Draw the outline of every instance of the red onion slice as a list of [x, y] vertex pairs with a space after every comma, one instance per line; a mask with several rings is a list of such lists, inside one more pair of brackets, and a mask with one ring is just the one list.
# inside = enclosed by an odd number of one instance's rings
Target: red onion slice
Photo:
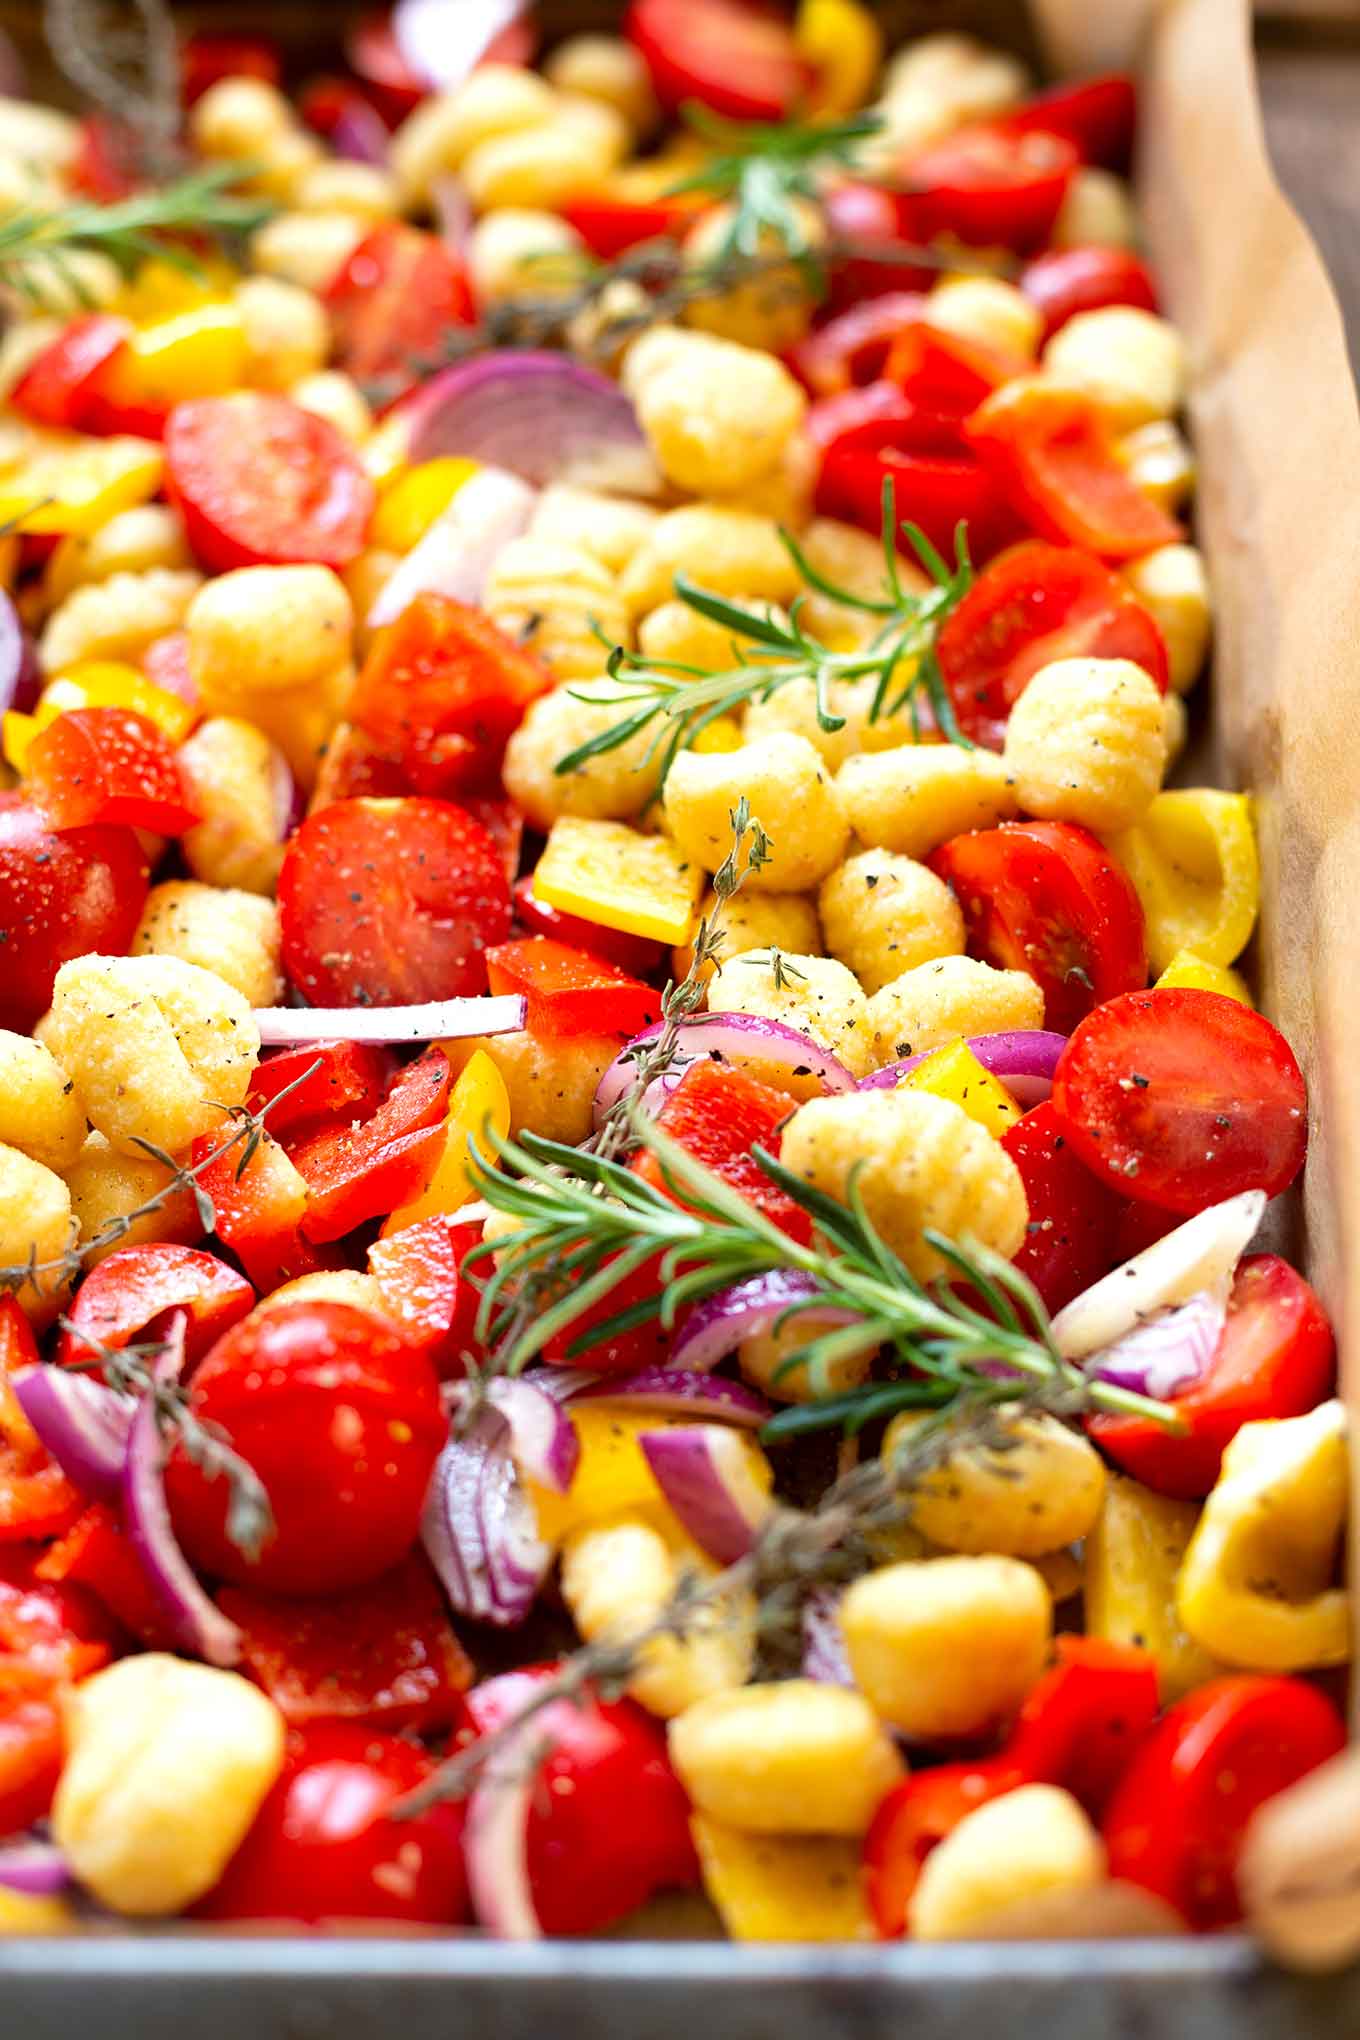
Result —
[[33, 643], [25, 631], [12, 599], [0, 589], [0, 712], [12, 710], [29, 714], [35, 706], [43, 684]]
[[1226, 1321], [1232, 1278], [1231, 1273], [1183, 1302], [1154, 1313], [1083, 1364], [1089, 1376], [1158, 1400], [1168, 1399], [1203, 1377], [1213, 1361]]
[[626, 1404], [633, 1409], [658, 1414], [685, 1416], [727, 1423], [746, 1429], [759, 1429], [774, 1413], [768, 1402], [745, 1384], [700, 1372], [690, 1372], [678, 1367], [654, 1367], [623, 1377], [589, 1377], [589, 1383], [571, 1395], [574, 1403], [597, 1401]]
[[[795, 1271], [778, 1270], [747, 1278], [697, 1303], [681, 1320], [672, 1342], [671, 1357], [674, 1368], [706, 1372], [737, 1349], [742, 1341], [768, 1332], [787, 1311], [818, 1296], [818, 1286], [812, 1277]], [[850, 1313], [818, 1309], [816, 1314], [819, 1326], [852, 1322]]]
[[[1026, 1111], [1047, 1100], [1051, 1093], [1053, 1074], [1067, 1037], [1047, 1030], [1023, 1030], [968, 1037], [968, 1045], [979, 1062], [1004, 1083], [1018, 1104]], [[932, 1049], [884, 1067], [859, 1081], [859, 1090], [891, 1089], [936, 1050]]]
[[738, 1433], [706, 1424], [641, 1433], [638, 1442], [668, 1503], [694, 1541], [722, 1564], [729, 1564], [747, 1554], [774, 1504], [756, 1482]]
[[43, 1445], [72, 1482], [97, 1500], [116, 1501], [121, 1491], [130, 1435], [136, 1410], [136, 1402], [82, 1373], [53, 1365], [37, 1365], [20, 1370], [11, 1382], [21, 1406]]
[[408, 455], [413, 464], [448, 455], [469, 457], [507, 470], [538, 487], [561, 481], [653, 498], [660, 493], [660, 478], [630, 399], [608, 378], [560, 353], [535, 350], [495, 350], [444, 369], [415, 391], [402, 408], [409, 425]]
[[803, 1645], [802, 1676], [819, 1682], [853, 1686], [854, 1682], [840, 1620], [840, 1607], [844, 1591], [838, 1587], [816, 1587], [809, 1592], [804, 1601], [801, 1618]]
[[[774, 1019], [741, 1013], [709, 1013], [679, 1022], [677, 1033], [677, 1053], [665, 1075], [649, 1084], [641, 1099], [645, 1109], [654, 1113], [679, 1082], [691, 1062], [703, 1059], [750, 1067], [775, 1088], [789, 1088], [791, 1101], [818, 1094], [840, 1094], [856, 1089], [854, 1078], [836, 1056], [802, 1032]], [[641, 1031], [627, 1043], [599, 1081], [593, 1107], [596, 1127], [636, 1080], [639, 1053], [656, 1040], [664, 1022]]]
[[482, 1409], [464, 1434], [450, 1439], [436, 1465], [422, 1514], [421, 1539], [457, 1614], [500, 1627], [514, 1627], [526, 1619], [551, 1564], [552, 1550], [538, 1538], [534, 1513], [510, 1451], [510, 1427], [497, 1409]]
[[348, 97], [333, 126], [329, 139], [334, 154], [343, 159], [375, 166], [385, 166], [388, 160], [390, 138], [388, 130], [376, 108], [356, 93]]
[[31, 1896], [55, 1896], [67, 1888], [73, 1880], [63, 1852], [55, 1844], [32, 1837], [24, 1837], [0, 1848], [0, 1886]]
[[447, 91], [462, 83], [484, 56], [492, 42], [524, 12], [524, 0], [398, 0], [392, 15], [392, 30], [401, 58], [408, 69], [435, 89]]
[[565, 1699], [548, 1704], [508, 1736], [485, 1765], [468, 1800], [463, 1845], [474, 1917], [489, 1932], [505, 1940], [532, 1941], [543, 1937], [533, 1900], [527, 1861], [527, 1821], [540, 1785], [543, 1751], [551, 1749], [571, 1706]]
[[[175, 1541], [163, 1480], [164, 1449], [151, 1394], [141, 1397], [130, 1431], [122, 1491], [125, 1528], [151, 1587], [181, 1649], [220, 1668], [232, 1668], [241, 1658], [242, 1632], [213, 1604]], [[176, 1313], [164, 1353], [153, 1370], [159, 1381], [176, 1380], [183, 1365], [185, 1316]]]
[[525, 1024], [527, 1001], [519, 995], [455, 999], [402, 1006], [333, 1009], [276, 1007], [254, 1010], [262, 1046], [306, 1045], [324, 1041], [351, 1041], [383, 1044], [433, 1041], [518, 1032]]
[[285, 843], [300, 824], [306, 808], [300, 787], [282, 751], [273, 750], [270, 762], [271, 788], [271, 800], [277, 840]]
[[576, 1429], [561, 1404], [539, 1386], [525, 1379], [497, 1378], [488, 1383], [487, 1397], [509, 1425], [509, 1450], [522, 1475], [553, 1491], [564, 1495], [570, 1487], [580, 1460], [580, 1442]]
[[481, 605], [492, 568], [506, 545], [526, 531], [537, 500], [536, 491], [517, 475], [492, 466], [470, 477], [389, 576], [370, 608], [366, 622], [371, 629], [393, 622], [420, 594], [439, 594], [473, 606]]

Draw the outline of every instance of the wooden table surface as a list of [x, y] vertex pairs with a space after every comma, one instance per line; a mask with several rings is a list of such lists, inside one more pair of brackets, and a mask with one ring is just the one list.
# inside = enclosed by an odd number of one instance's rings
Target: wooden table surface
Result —
[[1310, 23], [1265, 22], [1258, 32], [1258, 57], [1267, 139], [1283, 187], [1314, 233], [1348, 319], [1352, 361], [1360, 378], [1360, 0], [1347, 0], [1344, 17]]

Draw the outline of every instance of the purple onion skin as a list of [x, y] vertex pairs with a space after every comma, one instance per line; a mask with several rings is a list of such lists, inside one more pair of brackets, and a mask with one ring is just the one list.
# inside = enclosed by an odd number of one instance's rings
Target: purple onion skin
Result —
[[34, 646], [23, 626], [11, 598], [0, 590], [0, 713], [9, 710], [31, 714], [41, 693], [42, 680]]

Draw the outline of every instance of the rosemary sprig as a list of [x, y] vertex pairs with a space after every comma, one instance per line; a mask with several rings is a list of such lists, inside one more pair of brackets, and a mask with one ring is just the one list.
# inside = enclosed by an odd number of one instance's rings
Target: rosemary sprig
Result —
[[820, 176], [831, 167], [853, 167], [862, 143], [881, 132], [883, 123], [878, 115], [865, 111], [836, 122], [737, 125], [720, 119], [699, 105], [685, 109], [688, 123], [719, 151], [690, 176], [673, 185], [667, 195], [700, 194], [729, 203], [730, 213], [723, 234], [704, 267], [721, 272], [735, 257], [754, 258], [775, 253], [797, 264], [819, 282], [822, 265], [821, 238], [810, 229], [810, 219], [819, 219]]
[[[818, 724], [829, 733], [843, 728], [845, 718], [834, 710], [832, 688], [846, 682], [872, 685], [870, 721], [893, 715], [910, 703], [913, 730], [920, 735], [923, 696], [939, 727], [952, 742], [972, 748], [960, 729], [934, 653], [937, 628], [972, 586], [966, 527], [958, 526], [952, 569], [917, 525], [901, 527], [933, 583], [924, 594], [905, 587], [898, 567], [894, 487], [889, 477], [882, 494], [886, 592], [882, 598], [864, 597], [833, 582], [814, 568], [790, 534], [780, 534], [807, 586], [879, 621], [864, 646], [833, 651], [803, 626], [804, 596], [795, 597], [786, 622], [770, 608], [742, 604], [699, 586], [682, 573], [674, 576], [674, 592], [690, 609], [732, 632], [733, 666], [717, 671], [680, 661], [652, 660], [617, 645], [610, 652], [606, 672], [619, 685], [610, 698], [626, 705], [621, 718], [556, 761], [555, 772], [563, 776], [656, 725], [646, 759], [660, 757], [663, 780], [680, 751], [690, 747], [710, 724], [799, 681], [814, 684]], [[593, 706], [603, 705], [600, 697], [573, 688], [575, 698]]]
[[248, 172], [248, 166], [229, 164], [206, 167], [159, 189], [140, 192], [110, 205], [80, 201], [48, 211], [32, 209], [12, 214], [0, 224], [0, 284], [32, 297], [44, 267], [72, 282], [68, 258], [75, 251], [95, 250], [104, 253], [125, 273], [131, 273], [141, 261], [154, 256], [190, 273], [198, 267], [192, 252], [172, 237], [185, 233], [233, 236], [248, 233], [271, 215], [271, 202], [233, 189]]

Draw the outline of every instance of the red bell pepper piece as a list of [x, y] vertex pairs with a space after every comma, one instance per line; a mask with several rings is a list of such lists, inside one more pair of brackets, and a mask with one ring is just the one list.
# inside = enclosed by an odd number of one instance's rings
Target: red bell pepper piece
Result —
[[992, 390], [1026, 372], [1028, 363], [982, 343], [941, 330], [919, 316], [904, 323], [893, 341], [882, 371], [884, 379], [898, 387], [909, 400], [938, 415], [961, 420], [973, 412]]
[[15, 385], [10, 396], [11, 405], [36, 423], [66, 430], [89, 430], [91, 422], [90, 408], [91, 386], [112, 358], [125, 348], [133, 327], [125, 318], [105, 313], [94, 313], [75, 319], [39, 353]]
[[446, 1729], [462, 1719], [461, 1695], [472, 1682], [472, 1666], [453, 1632], [435, 1575], [423, 1553], [415, 1552], [369, 1586], [318, 1598], [284, 1596], [238, 1587], [224, 1587], [218, 1598], [223, 1613], [243, 1631], [242, 1667], [273, 1700], [291, 1728], [321, 1720], [351, 1720], [379, 1730], [407, 1730], [423, 1735]]
[[168, 737], [148, 717], [127, 708], [98, 707], [69, 710], [34, 737], [26, 763], [27, 790], [52, 829], [67, 830], [101, 824], [124, 824], [172, 836], [181, 834], [198, 819]]
[[654, 989], [602, 959], [543, 936], [532, 936], [497, 945], [486, 952], [489, 987], [493, 993], [523, 995], [527, 1002], [527, 1027], [531, 1033], [553, 1036], [618, 1034], [629, 1038], [661, 1018], [660, 996]]
[[36, 1337], [24, 1312], [13, 1293], [0, 1293], [0, 1368], [5, 1376], [11, 1376], [21, 1368], [38, 1363], [41, 1356]]
[[562, 217], [573, 226], [592, 253], [605, 261], [612, 261], [634, 247], [653, 240], [681, 238], [693, 223], [700, 208], [693, 195], [662, 196], [647, 200], [613, 195], [606, 187], [567, 201], [561, 208]]
[[47, 1815], [64, 1761], [64, 1742], [58, 1688], [45, 1675], [17, 1662], [0, 1663], [0, 1832], [16, 1835]]
[[162, 1648], [172, 1644], [162, 1612], [142, 1566], [114, 1511], [101, 1503], [87, 1506], [65, 1533], [36, 1561], [34, 1578], [85, 1590], [113, 1616], [122, 1628], [152, 1648]]
[[[336, 1259], [317, 1250], [303, 1235], [299, 1226], [307, 1206], [307, 1188], [284, 1149], [266, 1133], [249, 1161], [241, 1167], [241, 1149], [232, 1149], [211, 1161], [196, 1181], [213, 1202], [217, 1238], [240, 1260], [257, 1292], [266, 1296], [283, 1283], [337, 1264]], [[191, 1161], [195, 1167], [209, 1159], [220, 1144], [213, 1135], [202, 1135], [194, 1144]]]
[[807, 335], [790, 353], [788, 363], [816, 397], [826, 397], [882, 379], [893, 345], [904, 328], [921, 317], [927, 303], [924, 293], [898, 290], [854, 305]]
[[16, 1299], [9, 1293], [0, 1298], [0, 1427], [0, 1543], [29, 1540], [36, 1541], [61, 1534], [79, 1514], [83, 1498], [43, 1448], [12, 1388], [10, 1375], [21, 1366], [32, 1364], [39, 1358], [36, 1343]]
[[973, 560], [985, 559], [1024, 533], [1022, 523], [998, 484], [961, 435], [961, 421], [912, 401], [893, 385], [883, 380], [814, 404], [807, 420], [808, 435], [822, 451], [815, 493], [818, 511], [857, 524], [877, 537], [882, 530], [884, 482], [892, 480], [897, 518], [917, 523], [946, 558], [954, 554], [957, 525], [966, 523]]
[[662, 1328], [654, 1310], [638, 1323], [601, 1333], [599, 1329], [616, 1318], [654, 1303], [661, 1289], [659, 1254], [619, 1281], [599, 1303], [587, 1306], [545, 1344], [542, 1355], [545, 1363], [613, 1375], [626, 1375], [665, 1363], [670, 1337]]
[[1055, 1640], [1056, 1665], [1041, 1678], [1026, 1697], [1003, 1754], [1027, 1781], [1056, 1784], [1071, 1792], [1094, 1818], [1099, 1819], [1134, 1755], [1151, 1729], [1158, 1712], [1157, 1662], [1144, 1650], [1095, 1638], [1062, 1635]]
[[68, 175], [74, 190], [102, 204], [116, 203], [132, 195], [140, 186], [136, 163], [137, 146], [135, 135], [123, 124], [98, 114], [87, 114], [80, 119], [76, 155]]
[[0, 1666], [17, 1661], [56, 1684], [71, 1683], [94, 1673], [108, 1663], [124, 1639], [98, 1600], [81, 1586], [46, 1582], [34, 1570], [44, 1553], [41, 1546], [12, 1546], [0, 1556]]
[[516, 922], [530, 934], [547, 936], [563, 944], [601, 958], [636, 977], [660, 969], [668, 952], [655, 940], [608, 928], [543, 903], [534, 895], [532, 874], [525, 874], [511, 889]]
[[916, 1773], [892, 1790], [881, 1803], [865, 1838], [864, 1861], [869, 1902], [880, 1938], [900, 1938], [906, 1931], [910, 1903], [927, 1856], [972, 1811], [1027, 1781], [1003, 1756], [974, 1762], [953, 1762]]
[[427, 1351], [443, 1378], [460, 1379], [466, 1372], [464, 1355], [475, 1351], [474, 1330], [479, 1294], [461, 1268], [462, 1257], [481, 1236], [481, 1224], [458, 1226], [445, 1217], [434, 1215], [374, 1241], [369, 1250], [369, 1269], [378, 1282], [389, 1311], [415, 1343]]
[[448, 1057], [434, 1046], [403, 1071], [379, 1109], [361, 1125], [321, 1130], [298, 1144], [290, 1158], [309, 1189], [307, 1209], [301, 1221], [302, 1233], [311, 1242], [335, 1241], [368, 1219], [382, 1216], [422, 1194], [443, 1152], [446, 1135], [444, 1121], [451, 1078]]
[[910, 251], [901, 253], [897, 197], [882, 187], [849, 179], [828, 189], [821, 198], [830, 234], [828, 303], [834, 313], [850, 309], [868, 299], [907, 292], [926, 293], [938, 279], [938, 270], [910, 259]]
[[239, 1273], [212, 1254], [181, 1245], [150, 1243], [117, 1249], [85, 1276], [71, 1308], [55, 1356], [60, 1365], [89, 1366], [91, 1342], [118, 1349], [155, 1330], [166, 1314], [174, 1310], [185, 1315], [186, 1362], [191, 1365], [233, 1324], [248, 1313], [256, 1301], [254, 1291]]
[[1062, 137], [1075, 146], [1084, 162], [1121, 170], [1126, 169], [1132, 152], [1137, 116], [1136, 90], [1132, 79], [1124, 73], [1110, 73], [1048, 88], [1035, 95], [1002, 123], [1013, 134], [1041, 132]]
[[393, 1076], [393, 1057], [381, 1046], [341, 1040], [320, 1042], [276, 1051], [266, 1056], [255, 1069], [247, 1102], [253, 1111], [267, 1110], [269, 1132], [276, 1137], [338, 1119], [367, 1119], [379, 1108]]
[[[698, 1060], [688, 1069], [657, 1115], [658, 1128], [793, 1238], [807, 1245], [811, 1237], [811, 1217], [766, 1175], [750, 1152], [756, 1144], [778, 1157], [779, 1129], [795, 1107], [789, 1096], [727, 1065]], [[630, 1164], [634, 1172], [684, 1206], [684, 1195], [667, 1184], [658, 1158], [646, 1149]]]

